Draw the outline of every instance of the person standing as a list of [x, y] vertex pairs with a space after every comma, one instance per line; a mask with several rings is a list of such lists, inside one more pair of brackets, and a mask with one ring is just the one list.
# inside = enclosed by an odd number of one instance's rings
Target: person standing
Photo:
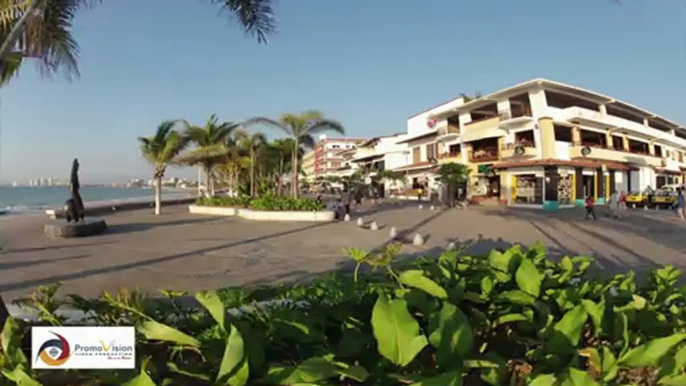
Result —
[[420, 184], [417, 191], [418, 201], [419, 202], [421, 202], [421, 199], [424, 192], [423, 185]]
[[586, 221], [589, 217], [589, 216], [593, 217], [594, 220], [598, 220], [594, 210], [594, 200], [590, 195], [586, 197], [585, 201], [586, 215], [585, 217]]
[[677, 194], [677, 200], [675, 204], [676, 210], [681, 221], [685, 221], [684, 211], [685, 209], [685, 202], [683, 193], [681, 188], [676, 188]]
[[625, 191], [622, 191], [619, 198], [619, 208], [621, 211], [625, 211], [627, 209], [626, 200], [627, 195]]
[[352, 200], [351, 195], [348, 189], [345, 189], [341, 194], [341, 200], [344, 206], [345, 210], [345, 214], [350, 214], [350, 207]]

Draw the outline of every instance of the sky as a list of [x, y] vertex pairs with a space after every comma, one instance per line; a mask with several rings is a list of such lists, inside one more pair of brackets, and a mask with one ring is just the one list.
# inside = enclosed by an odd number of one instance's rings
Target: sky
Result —
[[[92, 9], [81, 11], [74, 20], [74, 34], [80, 45], [80, 77], [70, 82], [62, 77], [42, 78], [33, 64], [25, 66], [18, 77], [0, 89], [0, 182], [27, 183], [30, 178], [49, 177], [68, 180], [72, 158], [79, 157], [83, 183], [100, 183], [150, 177], [153, 171], [142, 158], [135, 138], [153, 135], [158, 124], [167, 119], [184, 118], [200, 125], [213, 113], [223, 120], [238, 122], [254, 116], [277, 117], [283, 113], [315, 109], [345, 124], [348, 136], [365, 137], [405, 131], [407, 117], [461, 94], [479, 92], [486, 94], [539, 76], [589, 89], [629, 102], [686, 124], [686, 3], [682, 0], [314, 0], [277, 0], [278, 31], [265, 46], [245, 36], [240, 28], [206, 0], [110, 0]], [[168, 176], [195, 178], [195, 169], [169, 170]], [[260, 129], [273, 138], [281, 134], [273, 129]]]

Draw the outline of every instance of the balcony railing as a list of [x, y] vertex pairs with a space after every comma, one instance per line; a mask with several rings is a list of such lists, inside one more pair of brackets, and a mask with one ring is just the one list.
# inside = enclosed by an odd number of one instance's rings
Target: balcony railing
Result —
[[616, 148], [611, 145], [594, 142], [584, 141], [576, 141], [572, 144], [575, 146], [588, 147], [593, 148], [604, 149], [634, 154], [645, 156], [660, 158], [664, 158], [659, 156], [653, 155], [646, 151], [641, 151], [621, 148], [621, 149]]
[[532, 117], [532, 114], [530, 109], [517, 110], [513, 111], [510, 109], [506, 110], [503, 110], [499, 112], [500, 120], [503, 121], [516, 118], [525, 117]]
[[453, 125], [450, 125], [439, 128], [438, 133], [439, 136], [449, 134], [459, 134], [460, 130], [459, 126]]
[[472, 150], [469, 154], [470, 161], [475, 162], [483, 162], [494, 161], [499, 159], [499, 155], [498, 148], [494, 147], [495, 148], [480, 148]]
[[504, 144], [501, 146], [501, 150], [512, 150], [518, 147], [531, 148], [535, 148], [536, 146], [534, 141], [524, 140], [514, 143], [510, 143]]
[[439, 154], [439, 159], [456, 158], [461, 158], [461, 152], [459, 151], [455, 151], [451, 152], [446, 152]]

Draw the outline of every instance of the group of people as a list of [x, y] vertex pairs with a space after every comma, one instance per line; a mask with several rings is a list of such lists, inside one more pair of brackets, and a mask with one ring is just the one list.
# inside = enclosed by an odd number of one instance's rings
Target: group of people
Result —
[[[622, 191], [620, 195], [616, 190], [614, 190], [606, 203], [607, 213], [607, 217], [612, 217], [619, 218], [620, 216], [617, 212], [625, 211], [627, 209], [626, 198], [626, 193]], [[686, 221], [686, 212], [685, 199], [681, 188], [676, 188], [677, 198], [672, 207], [682, 221]], [[586, 214], [585, 219], [594, 218], [592, 219], [597, 220], [597, 216], [594, 209], [595, 199], [590, 195], [586, 197], [585, 202]]]
[[[338, 198], [333, 202], [328, 205], [328, 209], [334, 211], [336, 219], [343, 219], [345, 215], [349, 215], [353, 206], [357, 207], [361, 206], [364, 195], [361, 190], [357, 190], [353, 192], [349, 190], [343, 190]], [[324, 202], [323, 201], [322, 196], [318, 195], [316, 200], [320, 203]]]

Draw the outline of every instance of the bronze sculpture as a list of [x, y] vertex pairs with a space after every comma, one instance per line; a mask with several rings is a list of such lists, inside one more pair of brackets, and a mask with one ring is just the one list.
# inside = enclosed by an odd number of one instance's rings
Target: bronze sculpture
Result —
[[71, 194], [71, 198], [66, 201], [65, 208], [67, 222], [75, 221], [73, 222], [83, 221], [85, 216], [85, 211], [82, 199], [79, 192], [80, 186], [78, 178], [78, 174], [79, 164], [78, 159], [75, 158], [72, 165], [70, 184]]

